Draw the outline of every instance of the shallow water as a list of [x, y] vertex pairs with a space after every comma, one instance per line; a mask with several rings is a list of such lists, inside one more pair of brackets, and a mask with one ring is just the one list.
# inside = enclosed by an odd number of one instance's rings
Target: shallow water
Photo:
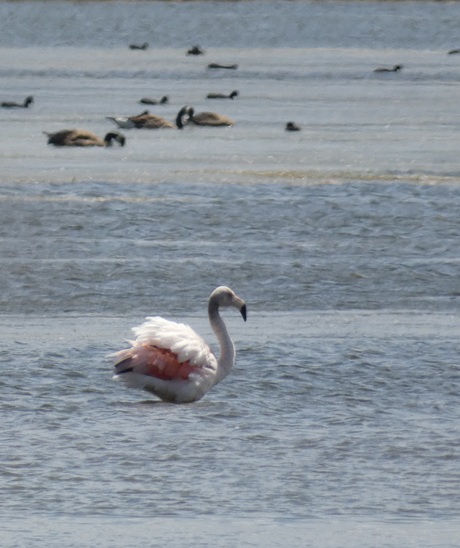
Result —
[[[0, 328], [2, 340], [0, 491], [2, 495], [2, 546], [132, 546], [147, 545], [202, 546], [458, 546], [460, 541], [459, 408], [459, 210], [460, 202], [457, 107], [459, 98], [460, 56], [446, 54], [455, 47], [460, 11], [458, 3], [404, 2], [268, 2], [112, 3], [0, 2], [1, 101], [35, 95], [31, 109], [0, 110], [2, 133], [0, 185]], [[229, 312], [225, 316], [237, 349], [237, 363], [230, 376], [194, 405], [171, 406], [113, 382], [107, 354], [123, 347], [132, 327], [153, 313], [188, 323], [214, 345], [206, 314], [206, 297], [219, 284], [231, 285], [248, 303], [248, 322]], [[115, 127], [105, 116], [138, 114], [140, 97], [166, 95], [171, 103], [150, 109], [172, 120], [183, 104], [225, 113], [237, 121], [233, 128], [190, 128], [158, 131], [126, 130], [127, 147], [107, 149], [54, 149], [41, 132], [79, 126], [104, 134]], [[208, 91], [241, 91], [234, 101], [207, 101]], [[237, 62], [238, 70], [213, 73], [205, 68], [208, 62]], [[374, 67], [403, 63], [401, 73], [377, 75]], [[190, 58], [184, 52], [197, 42], [207, 50], [204, 57]], [[285, 133], [284, 124], [291, 119], [303, 126], [300, 133]], [[129, 42], [150, 42], [148, 51], [130, 51]]]

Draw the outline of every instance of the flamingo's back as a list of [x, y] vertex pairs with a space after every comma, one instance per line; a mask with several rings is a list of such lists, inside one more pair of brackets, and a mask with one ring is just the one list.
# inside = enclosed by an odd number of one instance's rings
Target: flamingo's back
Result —
[[131, 342], [131, 347], [117, 352], [112, 355], [115, 359], [115, 379], [123, 381], [130, 386], [140, 387], [155, 393], [163, 399], [175, 401], [179, 399], [189, 398], [198, 399], [213, 384], [217, 371], [217, 360], [204, 340], [192, 329], [187, 325], [169, 321], [159, 317], [148, 317], [145, 323], [133, 329], [136, 339]]

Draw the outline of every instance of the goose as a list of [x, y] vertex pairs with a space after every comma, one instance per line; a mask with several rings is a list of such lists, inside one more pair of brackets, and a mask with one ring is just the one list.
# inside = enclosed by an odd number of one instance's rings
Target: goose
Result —
[[117, 124], [117, 126], [123, 129], [131, 129], [135, 127], [135, 126], [134, 122], [127, 117], [112, 117], [108, 116], [105, 118], [111, 120]]
[[67, 130], [65, 129], [54, 133], [44, 132], [44, 134], [48, 136], [48, 144], [52, 144], [56, 146], [66, 146], [89, 147], [97, 146], [100, 147], [108, 147], [112, 146], [112, 141], [117, 141], [122, 146], [124, 146], [126, 139], [120, 132], [110, 132], [105, 135], [104, 139], [89, 131], [82, 129], [75, 129]]
[[214, 386], [229, 374], [235, 362], [235, 349], [224, 322], [219, 313], [219, 308], [232, 307], [237, 308], [245, 322], [247, 317], [246, 303], [228, 287], [220, 286], [213, 291], [208, 302], [208, 315], [210, 324], [219, 342], [220, 352], [218, 357], [214, 355], [205, 341], [187, 325], [170, 321], [161, 317], [147, 317], [143, 324], [133, 329], [135, 340], [131, 342], [131, 347], [111, 354], [114, 359], [114, 380], [124, 382], [128, 387], [142, 389], [151, 393], [164, 401], [177, 404], [194, 402], [200, 399]]
[[379, 67], [373, 70], [375, 71], [372, 71], [378, 73], [393, 72], [399, 72], [403, 67], [403, 65], [397, 64], [399, 65], [395, 65], [392, 67]]
[[167, 96], [163, 96], [162, 98], [158, 100], [156, 99], [145, 97], [139, 100], [139, 103], [144, 104], [154, 105], [159, 104], [165, 104], [169, 102], [169, 97]]
[[144, 43], [140, 45], [134, 44], [130, 44], [129, 47], [132, 50], [147, 50], [149, 46], [150, 45], [146, 42], [144, 42]]
[[8, 108], [28, 108], [30, 104], [31, 104], [35, 101], [34, 100], [33, 96], [27, 96], [23, 103], [19, 103], [11, 101], [5, 101], [1, 103], [1, 107]]
[[[180, 109], [176, 119], [176, 124], [178, 129], [182, 129], [184, 125], [191, 124], [202, 126], [232, 126], [235, 122], [230, 118], [224, 115], [212, 112], [202, 112], [195, 115], [193, 107], [185, 106]], [[188, 113], [188, 119], [184, 122], [183, 117]]]
[[285, 128], [286, 131], [300, 131], [301, 129], [300, 125], [299, 127], [295, 122], [287, 122]]
[[204, 52], [200, 46], [196, 45], [195, 45], [187, 51], [187, 55], [203, 55], [204, 53]]
[[170, 128], [177, 128], [174, 124], [164, 118], [154, 114], [150, 114], [148, 110], [138, 115], [132, 116], [127, 119], [134, 123], [134, 127], [139, 128], [151, 129]]
[[234, 70], [238, 68], [238, 65], [236, 64], [232, 64], [226, 65], [215, 63], [211, 63], [206, 67], [209, 69], [229, 69]]
[[236, 89], [234, 92], [233, 90], [230, 94], [216, 93], [208, 93], [207, 98], [210, 99], [232, 99], [240, 94], [238, 92]]
[[167, 128], [175, 128], [176, 126], [164, 118], [150, 113], [146, 110], [138, 115], [127, 117], [105, 117], [110, 120], [111, 120], [118, 125], [118, 127], [127, 129], [138, 128], [152, 129]]

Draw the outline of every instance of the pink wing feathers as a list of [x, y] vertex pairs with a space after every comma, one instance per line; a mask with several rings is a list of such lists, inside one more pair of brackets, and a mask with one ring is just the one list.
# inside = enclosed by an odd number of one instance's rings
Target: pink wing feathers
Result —
[[169, 321], [159, 317], [148, 317], [145, 323], [132, 329], [137, 339], [131, 342], [132, 347], [115, 353], [115, 372], [116, 376], [131, 372], [152, 377], [163, 380], [187, 380], [191, 373], [205, 374], [217, 372], [217, 360], [204, 340], [192, 329], [187, 325]]

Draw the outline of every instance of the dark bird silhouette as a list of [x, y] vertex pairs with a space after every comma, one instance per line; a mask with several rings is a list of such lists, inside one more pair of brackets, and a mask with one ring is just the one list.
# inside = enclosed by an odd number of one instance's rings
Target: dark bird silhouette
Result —
[[403, 65], [397, 64], [399, 65], [395, 65], [392, 67], [379, 67], [373, 70], [375, 71], [372, 72], [378, 73], [397, 72], [399, 72], [403, 67]]
[[231, 69], [235, 70], [239, 67], [238, 66], [237, 64], [232, 64], [226, 65], [215, 63], [211, 63], [206, 67], [209, 69]]
[[187, 55], [202, 55], [204, 54], [204, 50], [200, 47], [201, 46], [195, 45], [187, 51]]
[[287, 122], [285, 128], [286, 131], [300, 131], [301, 129], [301, 127], [294, 122]]
[[159, 104], [165, 104], [169, 102], [169, 97], [167, 96], [163, 96], [160, 100], [155, 99], [146, 97], [139, 100], [139, 103], [144, 104], [154, 105]]
[[132, 50], [147, 50], [149, 46], [150, 45], [146, 42], [143, 42], [145, 43], [139, 45], [137, 44], [130, 44], [129, 47]]
[[1, 107], [8, 108], [28, 108], [34, 101], [34, 100], [33, 96], [27, 96], [23, 103], [19, 103], [11, 101], [5, 101], [1, 103]]
[[235, 90], [234, 92], [233, 90], [230, 94], [216, 93], [208, 93], [207, 98], [210, 99], [232, 99], [240, 94]]

